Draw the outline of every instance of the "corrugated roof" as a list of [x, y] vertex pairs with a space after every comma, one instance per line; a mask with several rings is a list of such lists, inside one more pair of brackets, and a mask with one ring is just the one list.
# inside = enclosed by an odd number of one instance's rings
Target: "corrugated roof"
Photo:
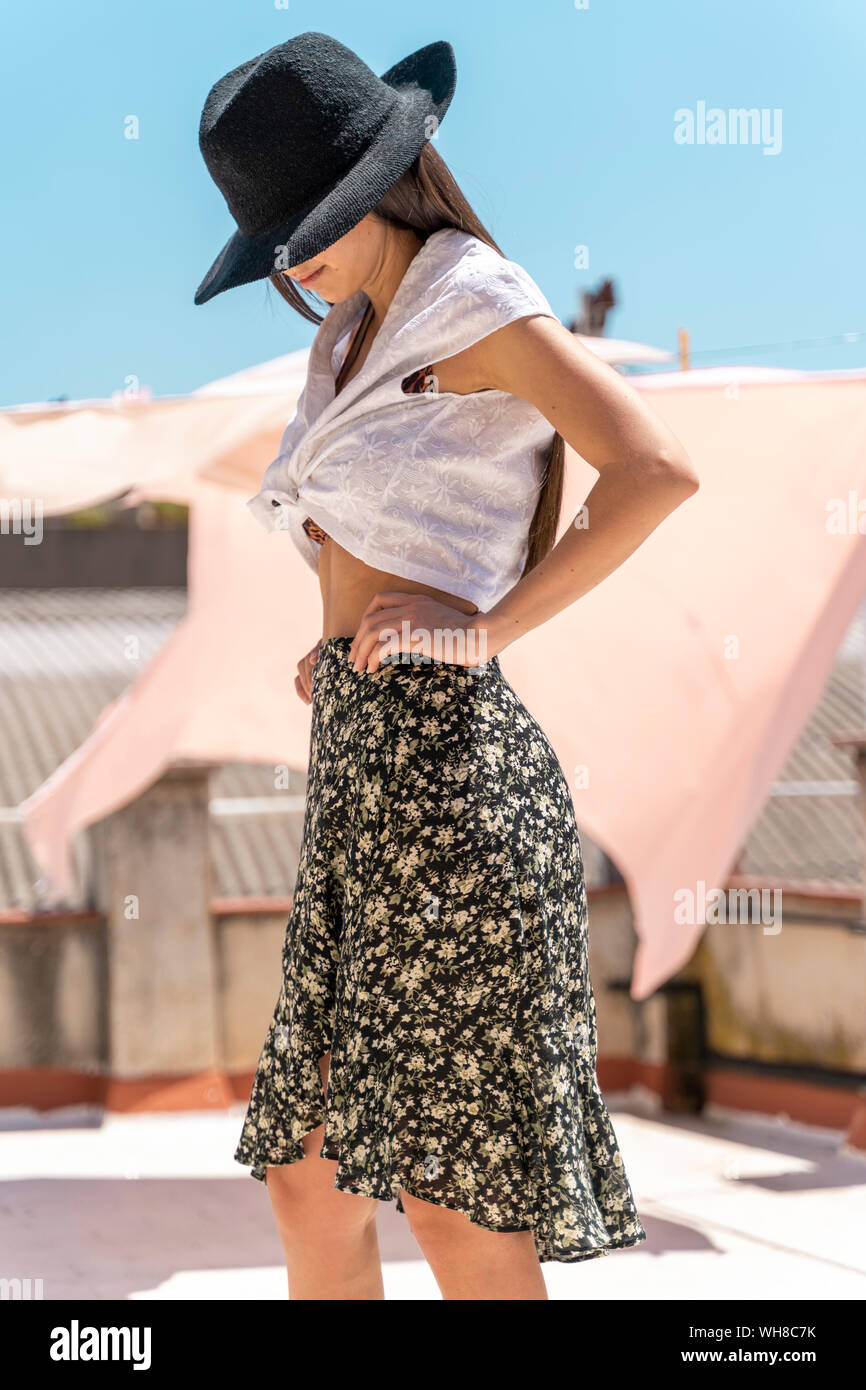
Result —
[[789, 881], [828, 881], [838, 886], [859, 887], [864, 879], [861, 852], [862, 821], [854, 794], [856, 775], [851, 755], [833, 745], [831, 736], [846, 729], [866, 727], [866, 605], [852, 621], [839, 648], [832, 673], [819, 702], [778, 777], [772, 794], [753, 826], [738, 866], [742, 873]]
[[[187, 611], [185, 589], [98, 589], [12, 591], [5, 596], [0, 621], [0, 723], [7, 734], [0, 742], [0, 908], [32, 909], [44, 905], [38, 868], [27, 850], [14, 809], [82, 742], [106, 704], [122, 693], [170, 635]], [[752, 830], [739, 863], [739, 871], [771, 880], [825, 880], [854, 886], [860, 880], [860, 825], [854, 796], [848, 794], [854, 774], [850, 756], [830, 743], [832, 733], [866, 723], [866, 622], [861, 614], [848, 630], [825, 693], [779, 777], [777, 787]], [[214, 895], [222, 898], [286, 896], [293, 887], [301, 836], [304, 771], [293, 772], [287, 791], [274, 791], [272, 767], [226, 763], [211, 779], [211, 846]], [[67, 905], [77, 908], [89, 905], [88, 839], [80, 835], [75, 848], [76, 888]], [[586, 834], [580, 834], [589, 885], [605, 881], [604, 857]]]
[[[5, 595], [0, 623], [0, 724], [13, 735], [0, 739], [0, 908], [32, 909], [43, 904], [38, 867], [26, 846], [19, 821], [8, 813], [41, 784], [85, 738], [105, 705], [120, 695], [158, 651], [184, 617], [188, 603], [186, 589], [88, 589], [14, 591]], [[303, 819], [297, 810], [281, 814], [249, 813], [248, 799], [266, 797], [276, 804], [296, 804], [306, 782], [303, 770], [290, 775], [288, 791], [275, 793], [271, 767], [228, 763], [211, 777], [211, 796], [217, 807], [212, 819], [213, 893], [221, 897], [286, 895], [293, 885]], [[67, 905], [82, 908], [89, 900], [88, 838], [80, 835], [75, 846], [76, 888]]]

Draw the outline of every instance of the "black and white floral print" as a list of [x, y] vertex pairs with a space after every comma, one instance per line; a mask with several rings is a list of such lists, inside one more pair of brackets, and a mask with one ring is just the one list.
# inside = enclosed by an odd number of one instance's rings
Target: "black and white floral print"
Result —
[[[265, 1180], [267, 1167], [303, 1159], [302, 1137], [324, 1122], [323, 1157], [336, 1160], [336, 1188], [399, 1203], [400, 1190], [464, 1213], [472, 1221], [493, 1231], [532, 1230], [540, 1261], [578, 1262], [646, 1239], [596, 1076], [595, 1004], [587, 966], [587, 906], [579, 838], [567, 781], [548, 739], [502, 674], [496, 656], [476, 668], [398, 655], [371, 674], [352, 670], [349, 637], [327, 639], [314, 666], [311, 747], [303, 839], [293, 905], [284, 941], [282, 986], [260, 1058], [235, 1158]], [[330, 1052], [327, 1100], [318, 1063]]]

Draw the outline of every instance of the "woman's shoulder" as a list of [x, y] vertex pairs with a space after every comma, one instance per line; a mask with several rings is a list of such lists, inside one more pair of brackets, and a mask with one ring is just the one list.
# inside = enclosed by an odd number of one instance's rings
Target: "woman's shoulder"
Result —
[[544, 293], [528, 271], [519, 263], [502, 254], [482, 238], [470, 232], [455, 228], [444, 228], [427, 239], [431, 251], [432, 289], [465, 296], [503, 310], [516, 309], [526, 313], [541, 312], [556, 317]]

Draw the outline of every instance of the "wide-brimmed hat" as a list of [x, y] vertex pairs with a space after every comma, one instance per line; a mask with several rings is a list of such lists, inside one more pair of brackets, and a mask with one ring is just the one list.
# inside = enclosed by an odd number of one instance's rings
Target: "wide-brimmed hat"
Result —
[[452, 46], [443, 40], [423, 46], [378, 77], [354, 52], [328, 35], [307, 31], [234, 68], [213, 86], [204, 104], [199, 133], [200, 148], [211, 175], [225, 197], [238, 228], [217, 257], [194, 296], [198, 305], [229, 288], [257, 280], [312, 258], [341, 237], [374, 208], [387, 191], [412, 164], [448, 109], [456, 84], [456, 64]]

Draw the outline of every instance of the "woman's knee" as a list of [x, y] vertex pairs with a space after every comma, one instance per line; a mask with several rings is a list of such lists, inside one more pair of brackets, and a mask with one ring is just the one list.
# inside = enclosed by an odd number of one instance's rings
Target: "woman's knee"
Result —
[[361, 1234], [375, 1223], [378, 1204], [377, 1199], [344, 1192], [334, 1187], [336, 1163], [317, 1157], [308, 1156], [292, 1164], [267, 1167], [267, 1185], [275, 1217], [282, 1232], [302, 1236], [311, 1230], [322, 1236], [332, 1235], [337, 1238], [347, 1238]]
[[462, 1235], [468, 1235], [471, 1231], [471, 1224], [464, 1215], [449, 1208], [411, 1195], [401, 1189], [400, 1195], [402, 1204], [411, 1229], [422, 1248], [444, 1242], [451, 1243]]

